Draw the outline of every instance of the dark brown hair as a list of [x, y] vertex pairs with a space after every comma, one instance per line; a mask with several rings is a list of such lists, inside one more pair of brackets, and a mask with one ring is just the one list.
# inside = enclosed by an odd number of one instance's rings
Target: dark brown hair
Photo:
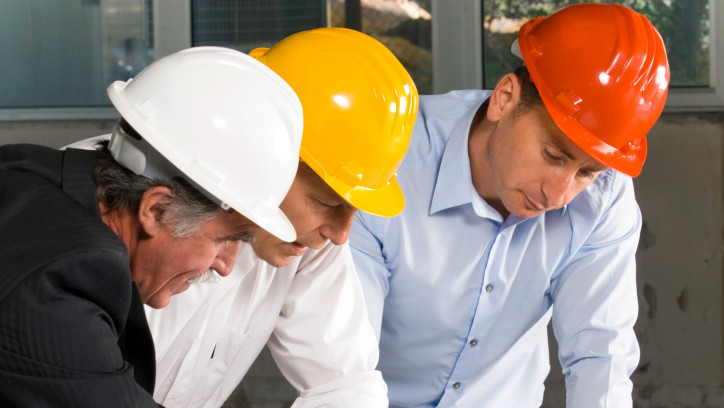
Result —
[[537, 89], [530, 76], [529, 72], [525, 66], [519, 66], [514, 72], [520, 83], [521, 88], [519, 102], [515, 109], [514, 114], [515, 116], [519, 116], [537, 106], [543, 106], [543, 102]]

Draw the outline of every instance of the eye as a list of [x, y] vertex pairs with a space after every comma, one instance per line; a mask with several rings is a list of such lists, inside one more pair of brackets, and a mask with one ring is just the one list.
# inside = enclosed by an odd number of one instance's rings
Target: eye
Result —
[[331, 211], [337, 206], [335, 205], [329, 204], [319, 200], [315, 198], [311, 198], [313, 205], [316, 210], [326, 212]]
[[594, 171], [587, 169], [579, 169], [577, 175], [579, 178], [592, 179], [596, 177], [598, 175], [599, 171]]
[[253, 235], [248, 232], [239, 232], [231, 235], [220, 236], [215, 239], [216, 242], [220, 244], [235, 243], [242, 241], [243, 242], [248, 242]]
[[554, 164], [560, 164], [564, 162], [563, 158], [551, 152], [546, 149], [543, 150], [543, 155], [546, 160]]

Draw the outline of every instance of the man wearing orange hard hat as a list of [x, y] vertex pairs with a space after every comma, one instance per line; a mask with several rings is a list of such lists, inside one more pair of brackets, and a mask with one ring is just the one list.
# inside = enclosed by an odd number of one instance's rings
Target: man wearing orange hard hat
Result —
[[504, 76], [493, 90], [470, 90], [420, 98], [420, 107], [407, 154], [398, 171], [398, 180], [406, 197], [406, 208], [397, 218], [382, 218], [358, 212], [349, 235], [353, 256], [364, 288], [369, 314], [380, 341], [380, 369], [389, 389], [390, 407], [539, 407], [543, 401], [544, 381], [549, 371], [547, 324], [552, 319], [567, 388], [567, 407], [632, 407], [630, 376], [639, 360], [639, 349], [633, 328], [638, 311], [634, 259], [642, 222], [631, 179], [640, 173], [646, 154], [646, 135], [661, 114], [667, 94], [670, 70], [661, 36], [644, 16], [619, 4], [576, 4], [524, 24], [513, 47], [526, 66]]
[[387, 388], [376, 366], [378, 358], [377, 341], [366, 313], [364, 298], [346, 240], [356, 209], [382, 216], [394, 216], [404, 208], [404, 199], [395, 172], [408, 147], [418, 103], [417, 90], [408, 73], [387, 48], [366, 34], [339, 28], [322, 28], [293, 34], [272, 47], [254, 50], [249, 54], [267, 66], [288, 83], [300, 99], [304, 113], [304, 127], [297, 175], [280, 207], [296, 230], [296, 241], [286, 242], [260, 230], [252, 245], [242, 245], [233, 271], [226, 278], [201, 282], [175, 298], [165, 310], [146, 310], [157, 351], [157, 386], [153, 398], [167, 407], [219, 407], [230, 396], [266, 344], [283, 374], [300, 394], [293, 407], [388, 407]]

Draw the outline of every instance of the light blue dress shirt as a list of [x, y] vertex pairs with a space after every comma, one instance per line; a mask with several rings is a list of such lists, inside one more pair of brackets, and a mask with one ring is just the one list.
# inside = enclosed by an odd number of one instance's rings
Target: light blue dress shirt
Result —
[[559, 356], [566, 379], [568, 407], [632, 407], [630, 376], [638, 362], [639, 350], [633, 327], [638, 311], [635, 276], [635, 253], [642, 221], [630, 178], [614, 171], [605, 171], [567, 206], [528, 220], [510, 216], [505, 220], [477, 194], [472, 184], [467, 145], [471, 120], [491, 92], [477, 90], [422, 97], [410, 147], [397, 175], [407, 202], [401, 215], [389, 219], [358, 212], [349, 237], [372, 323], [380, 339], [380, 369], [388, 385], [391, 407], [480, 407], [509, 408], [539, 407], [543, 401], [544, 381], [550, 369], [546, 327], [552, 315], [554, 332], [559, 343]]

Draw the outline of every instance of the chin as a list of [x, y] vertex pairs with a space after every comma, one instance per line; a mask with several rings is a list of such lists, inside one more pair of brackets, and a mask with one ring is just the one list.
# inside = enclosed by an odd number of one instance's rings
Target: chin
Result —
[[534, 218], [546, 212], [529, 208], [525, 203], [524, 199], [522, 200], [510, 200], [514, 202], [503, 201], [503, 205], [508, 212], [513, 215], [519, 218], [523, 219], [527, 219]]
[[167, 307], [170, 302], [170, 297], [163, 297], [165, 298], [159, 300], [154, 298], [149, 300], [146, 304], [148, 306], [154, 309], [161, 309]]
[[543, 211], [538, 211], [525, 208], [517, 208], [519, 209], [515, 209], [512, 211], [508, 211], [512, 214], [522, 219], [527, 219], [534, 218], [545, 212]]
[[256, 243], [251, 246], [256, 256], [270, 265], [276, 268], [284, 267], [292, 263], [294, 259], [302, 255], [306, 249], [300, 253], [294, 243], [283, 242], [276, 245], [259, 245]]
[[278, 268], [286, 266], [290, 264], [294, 258], [295, 257], [287, 256], [276, 256], [272, 258], [267, 260], [262, 258], [262, 259], [271, 265], [276, 268]]

